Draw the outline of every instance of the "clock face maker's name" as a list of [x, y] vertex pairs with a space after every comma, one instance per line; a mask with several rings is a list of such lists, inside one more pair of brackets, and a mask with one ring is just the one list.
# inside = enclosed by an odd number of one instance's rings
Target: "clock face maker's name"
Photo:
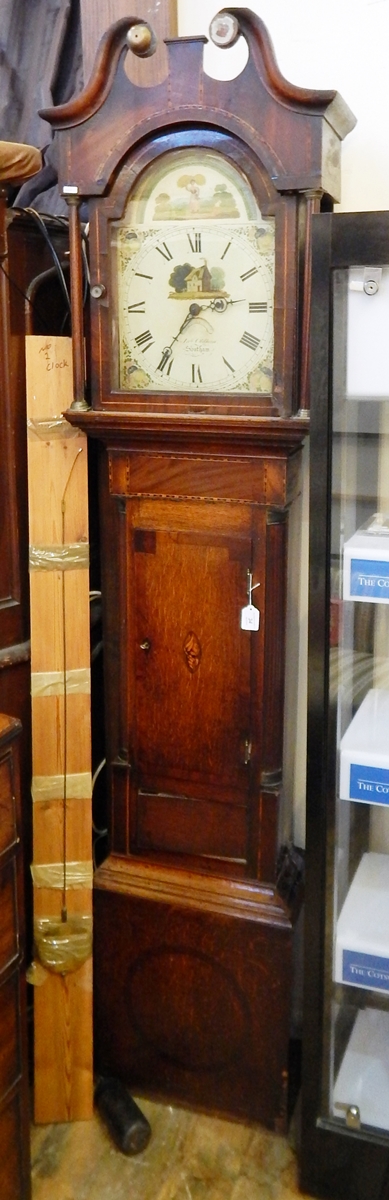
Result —
[[131, 227], [120, 229], [118, 314], [119, 336], [119, 386], [125, 390], [240, 390], [269, 392], [271, 388], [273, 349], [274, 247], [267, 223], [248, 222], [238, 226], [170, 226], [169, 231]]

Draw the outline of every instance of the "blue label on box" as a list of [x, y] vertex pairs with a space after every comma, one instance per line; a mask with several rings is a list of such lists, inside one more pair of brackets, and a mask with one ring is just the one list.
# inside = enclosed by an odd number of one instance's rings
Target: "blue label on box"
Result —
[[389, 991], [389, 959], [374, 955], [346, 950], [343, 953], [342, 978], [343, 982], [353, 984], [357, 986], [363, 986], [381, 990]]
[[362, 597], [370, 599], [389, 599], [389, 561], [377, 561], [351, 558], [350, 567], [350, 596], [358, 598]]
[[352, 763], [350, 767], [350, 799], [361, 800], [368, 802], [382, 804], [389, 804], [389, 769], [370, 767]]

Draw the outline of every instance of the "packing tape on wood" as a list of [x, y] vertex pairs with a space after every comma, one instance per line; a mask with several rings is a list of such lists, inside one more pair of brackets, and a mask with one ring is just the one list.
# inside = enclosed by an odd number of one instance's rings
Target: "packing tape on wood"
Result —
[[88, 543], [81, 542], [72, 544], [53, 546], [30, 546], [29, 553], [29, 570], [64, 570], [84, 568], [89, 568], [89, 547]]
[[[47, 776], [33, 776], [31, 789], [33, 802], [55, 800], [63, 800], [65, 788], [65, 778], [64, 774]], [[92, 779], [91, 772], [82, 772], [84, 773], [66, 774], [66, 793], [68, 799], [89, 799], [92, 794]]]
[[62, 415], [59, 415], [44, 419], [27, 418], [27, 424], [28, 438], [33, 440], [37, 439], [46, 442], [54, 440], [61, 440], [71, 438], [75, 438], [84, 436], [79, 429], [71, 425]]
[[51, 916], [34, 919], [34, 946], [39, 960], [43, 967], [54, 974], [65, 975], [79, 969], [92, 953], [93, 922], [91, 914], [66, 914], [66, 918]]
[[[51, 672], [33, 672], [31, 675], [31, 695], [33, 698], [42, 696], [63, 695], [65, 692], [65, 682], [64, 673], [60, 671], [53, 671]], [[66, 695], [82, 694], [89, 695], [91, 690], [91, 675], [90, 668], [82, 668], [66, 671]]]
[[[28, 983], [38, 987], [43, 985], [50, 976], [50, 971], [44, 967], [38, 959], [33, 959], [26, 971], [26, 978]], [[87, 966], [83, 963], [83, 970], [78, 979], [78, 992], [81, 988], [84, 992], [92, 993], [92, 986], [93, 982], [92, 971], [92, 956], [87, 961]]]
[[[56, 862], [58, 863], [40, 864], [31, 864], [31, 873], [34, 885], [36, 888], [44, 888], [63, 889], [64, 883], [64, 862]], [[87, 861], [83, 862], [66, 862], [66, 888], [70, 889], [86, 887], [91, 889], [93, 884], [93, 865], [92, 861]]]
[[45, 982], [49, 975], [48, 970], [42, 966], [42, 965], [39, 961], [33, 960], [27, 968], [26, 973], [26, 979], [28, 983], [34, 986], [42, 986]]

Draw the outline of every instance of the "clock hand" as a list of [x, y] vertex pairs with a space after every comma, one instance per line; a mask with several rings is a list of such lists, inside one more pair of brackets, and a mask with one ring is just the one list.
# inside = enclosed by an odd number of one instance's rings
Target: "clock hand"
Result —
[[228, 299], [222, 297], [211, 301], [210, 306], [214, 311], [218, 312], [222, 312], [226, 311], [227, 305], [240, 303], [244, 302], [244, 298], [236, 300]]
[[172, 347], [188, 324], [197, 317], [204, 311], [210, 309], [217, 312], [222, 312], [226, 311], [227, 305], [232, 304], [242, 303], [244, 298], [237, 300], [225, 299], [223, 296], [210, 301], [208, 304], [199, 304], [194, 302], [190, 305], [189, 310], [177, 333], [171, 340], [170, 344], [163, 349], [161, 358], [158, 368], [162, 373], [169, 359], [172, 355]]
[[189, 311], [183, 322], [180, 327], [176, 336], [171, 340], [170, 348], [178, 338], [186, 326], [194, 317], [198, 315], [199, 306], [194, 304], [190, 306]]
[[235, 304], [244, 302], [245, 298], [242, 298], [238, 300], [227, 299], [223, 297], [212, 299], [208, 304], [199, 304], [194, 302], [190, 305], [188, 313], [177, 334], [171, 341], [170, 346], [177, 340], [183, 330], [189, 322], [191, 320], [200, 315], [200, 313], [208, 309], [211, 309], [218, 312], [225, 312], [228, 304]]
[[191, 304], [190, 309], [186, 314], [185, 320], [182, 320], [178, 333], [173, 337], [168, 346], [163, 346], [161, 362], [158, 362], [157, 371], [164, 371], [164, 368], [171, 357], [173, 353], [172, 347], [179, 337], [182, 331], [193, 319], [193, 317], [198, 317], [198, 313], [201, 312], [201, 307], [197, 304]]
[[163, 371], [169, 359], [172, 355], [172, 347], [177, 340], [184, 329], [194, 317], [196, 317], [201, 310], [199, 305], [195, 304], [191, 304], [189, 310], [176, 335], [171, 340], [170, 344], [163, 349], [161, 359], [157, 369]]
[[243, 303], [245, 298], [243, 298], [236, 300], [228, 299], [222, 297], [211, 300], [208, 304], [197, 305], [199, 304], [192, 304], [190, 307], [190, 312], [192, 316], [197, 316], [202, 311], [209, 309], [218, 312], [222, 312], [226, 311], [227, 306], [233, 304]]
[[200, 306], [193, 304], [189, 307], [189, 311], [181, 325], [176, 336], [171, 339], [169, 346], [165, 348], [164, 353], [171, 349], [174, 343], [178, 338], [186, 326], [200, 311]]

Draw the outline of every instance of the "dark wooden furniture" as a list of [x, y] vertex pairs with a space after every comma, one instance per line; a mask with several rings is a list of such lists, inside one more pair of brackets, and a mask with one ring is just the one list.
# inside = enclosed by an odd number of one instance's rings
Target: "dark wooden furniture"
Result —
[[29, 1114], [26, 1013], [24, 963], [24, 914], [20, 790], [17, 740], [21, 731], [20, 722], [0, 713], [0, 1008], [0, 1193], [3, 1200], [28, 1200], [31, 1194], [30, 1181]]
[[[98, 872], [95, 890], [95, 1033], [98, 1063], [119, 1075], [126, 1070], [133, 1086], [152, 1088], [202, 1106], [276, 1122], [284, 1119], [291, 977], [291, 912], [276, 891], [277, 828], [281, 775], [287, 501], [297, 483], [295, 456], [279, 446], [275, 462], [257, 446], [227, 452], [219, 465], [216, 443], [212, 460], [200, 441], [189, 450], [161, 438], [154, 452], [144, 441], [130, 449], [108, 451], [111, 490], [104, 490], [105, 539], [103, 544], [106, 654], [119, 656], [118, 674], [105, 677], [110, 744], [116, 746], [111, 768], [111, 856]], [[247, 564], [261, 583], [262, 639], [239, 631], [239, 613], [245, 598]], [[129, 472], [140, 475], [137, 499], [123, 491]], [[127, 738], [137, 747], [136, 776], [130, 769]], [[131, 630], [120, 644], [118, 635], [128, 619]], [[173, 494], [173, 475], [182, 487]]]
[[27, 472], [26, 442], [24, 340], [25, 328], [24, 291], [34, 274], [41, 270], [41, 257], [30, 263], [30, 276], [26, 272], [27, 247], [24, 238], [17, 239], [9, 233], [10, 212], [7, 208], [7, 182], [21, 182], [39, 170], [42, 157], [34, 147], [0, 142], [0, 376], [0, 439], [2, 450], [0, 481], [0, 508], [2, 515], [2, 551], [0, 561], [0, 711], [9, 712], [22, 720], [24, 728], [22, 757], [24, 786], [28, 789], [31, 772], [30, 737], [30, 701], [28, 583]]
[[[307, 430], [307, 325], [310, 273], [310, 218], [323, 193], [337, 195], [340, 141], [354, 121], [336, 93], [312, 93], [293, 87], [280, 76], [263, 23], [246, 10], [232, 10], [213, 25], [216, 38], [242, 33], [250, 45], [245, 72], [226, 85], [203, 73], [203, 38], [167, 40], [168, 70], [158, 86], [136, 86], [123, 67], [129, 44], [141, 56], [153, 51], [153, 35], [133, 19], [119, 20], [104, 37], [90, 84], [74, 103], [44, 112], [57, 131], [61, 181], [70, 206], [73, 286], [74, 409], [67, 415], [101, 443], [100, 498], [107, 746], [110, 782], [110, 854], [95, 876], [95, 1036], [97, 1069], [126, 1078], [133, 1087], [281, 1128], [285, 1122], [294, 897], [287, 866], [292, 796], [281, 806], [288, 510], [299, 490], [300, 449]], [[210, 155], [247, 193], [263, 233], [275, 232], [275, 286], [268, 298], [244, 293], [247, 314], [265, 313], [274, 300], [274, 372], [239, 389], [228, 382], [205, 388], [205, 371], [196, 358], [182, 388], [173, 383], [172, 348], [205, 301], [178, 309], [177, 335], [159, 325], [161, 386], [148, 385], [146, 348], [153, 342], [154, 328], [135, 330], [129, 384], [118, 383], [117, 340], [125, 312], [148, 313], [146, 297], [121, 300], [114, 236], [127, 202], [165, 163], [186, 165], [188, 152], [201, 178], [180, 177], [177, 186], [189, 191], [195, 207]], [[87, 197], [90, 210], [91, 358], [86, 402], [84, 390], [77, 207]], [[260, 262], [239, 268], [239, 293], [222, 291], [228, 238], [219, 253], [219, 311], [207, 295], [207, 309], [224, 315], [249, 280], [260, 276]], [[259, 585], [260, 630], [241, 627], [240, 613], [247, 603], [247, 579]], [[238, 343], [260, 356], [260, 334], [239, 326]], [[186, 255], [205, 254], [206, 230], [188, 233]], [[174, 257], [166, 225], [154, 264]], [[161, 286], [159, 307], [172, 317], [170, 293]], [[129, 229], [122, 236], [146, 246], [141, 229]], [[154, 270], [139, 266], [140, 277], [153, 289]], [[223, 344], [224, 379], [235, 368]], [[245, 246], [257, 234], [254, 226], [240, 228]], [[227, 196], [227, 185], [218, 182], [215, 203]], [[166, 186], [156, 196], [156, 208], [166, 203]], [[175, 288], [176, 274], [163, 285]]]
[[[389, 213], [323, 214], [313, 219], [312, 364], [310, 547], [307, 816], [302, 1111], [299, 1181], [304, 1192], [331, 1200], [387, 1200], [389, 1193], [389, 1155], [387, 1042], [389, 1022], [387, 959], [377, 929], [387, 908], [388, 888], [381, 884], [374, 912], [371, 908], [372, 888], [365, 881], [361, 913], [353, 878], [363, 861], [377, 859], [388, 880], [387, 812], [380, 806], [387, 794], [386, 746], [378, 764], [379, 796], [370, 785], [360, 795], [351, 789], [348, 798], [340, 781], [341, 740], [371, 689], [387, 689], [387, 623], [379, 592], [386, 598], [384, 537], [370, 535], [375, 564], [368, 548], [354, 551], [357, 584], [348, 592], [344, 546], [379, 509], [386, 517], [387, 471], [386, 427], [389, 401], [387, 383], [381, 386], [382, 368], [387, 362], [386, 317], [381, 328], [379, 317], [389, 274]], [[360, 732], [353, 759], [367, 786], [374, 775], [374, 748], [368, 754], [367, 735]], [[347, 897], [349, 903], [348, 930], [335, 954], [335, 938], [340, 935], [339, 917]], [[371, 596], [358, 596], [358, 572], [369, 581]], [[361, 926], [370, 904], [370, 916], [364, 944]], [[359, 321], [352, 345], [353, 353], [349, 351], [354, 317]], [[343, 949], [354, 970], [345, 973]], [[356, 355], [357, 369], [349, 370]]]

